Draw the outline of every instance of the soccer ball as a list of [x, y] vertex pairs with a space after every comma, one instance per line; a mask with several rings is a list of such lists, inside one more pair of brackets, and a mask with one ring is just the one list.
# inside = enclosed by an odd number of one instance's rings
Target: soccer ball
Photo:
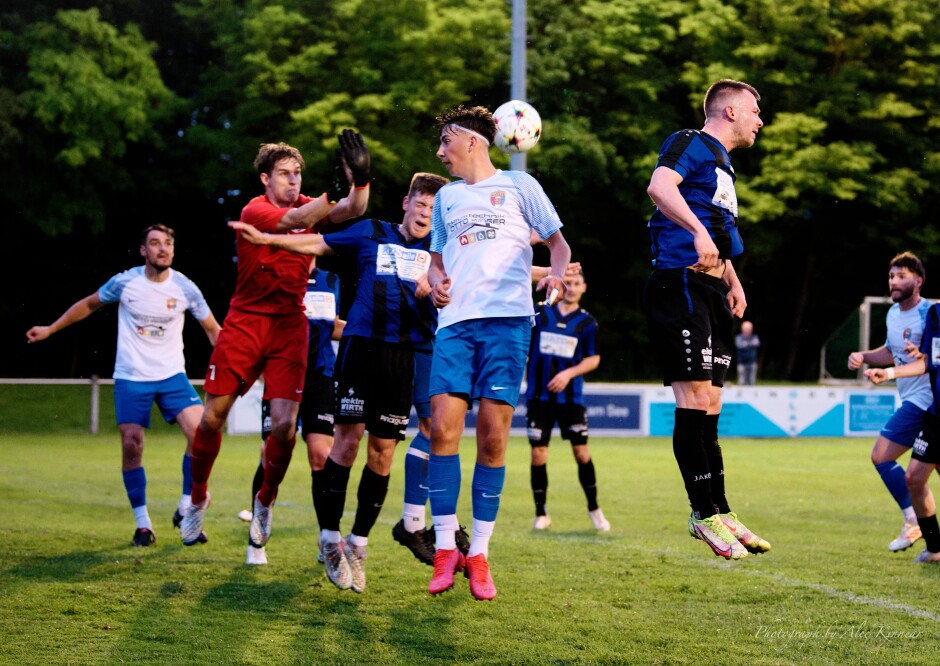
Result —
[[542, 128], [541, 119], [535, 108], [525, 101], [517, 100], [511, 100], [498, 107], [493, 115], [497, 128], [494, 140], [496, 146], [505, 153], [523, 153], [534, 147], [539, 140]]

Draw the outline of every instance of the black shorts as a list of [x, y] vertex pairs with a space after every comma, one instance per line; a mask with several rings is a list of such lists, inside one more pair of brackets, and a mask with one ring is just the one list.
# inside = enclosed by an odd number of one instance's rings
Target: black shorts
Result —
[[554, 426], [557, 421], [563, 439], [570, 441], [573, 446], [587, 444], [588, 438], [588, 426], [586, 410], [583, 405], [571, 404], [560, 404], [544, 401], [533, 400], [528, 402], [527, 409], [527, 432], [530, 444], [534, 446], [547, 446]]
[[734, 347], [733, 332], [733, 316], [727, 300], [728, 286], [718, 278], [686, 269], [655, 270], [647, 280], [644, 291], [644, 306], [647, 319], [649, 339], [659, 358], [663, 369], [663, 383], [667, 386], [676, 381], [710, 381], [715, 386], [722, 386], [731, 362]]
[[935, 415], [925, 412], [923, 429], [914, 442], [912, 447], [911, 458], [929, 464], [935, 465], [940, 464], [940, 419]]
[[299, 419], [304, 439], [311, 434], [333, 435], [334, 417], [334, 389], [333, 378], [318, 372], [312, 372], [307, 374], [299, 412]]
[[364, 423], [370, 434], [381, 439], [394, 439], [398, 441], [404, 440], [410, 413], [414, 376], [414, 350], [410, 345], [390, 343], [351, 335], [341, 340], [334, 370], [335, 402], [335, 423]]
[[[303, 439], [312, 434], [320, 434], [333, 436], [334, 409], [333, 378], [318, 372], [308, 372], [305, 381], [305, 385], [298, 413], [298, 423], [302, 430]], [[271, 432], [270, 400], [262, 400], [261, 410], [262, 420], [262, 438], [267, 439]]]

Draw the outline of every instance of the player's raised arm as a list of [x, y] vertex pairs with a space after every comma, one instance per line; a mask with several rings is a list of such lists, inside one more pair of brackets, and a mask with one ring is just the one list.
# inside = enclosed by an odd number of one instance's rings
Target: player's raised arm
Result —
[[347, 196], [339, 200], [328, 215], [328, 222], [340, 222], [363, 215], [367, 209], [370, 189], [370, 178], [371, 158], [362, 135], [350, 129], [345, 129], [338, 137], [340, 147], [338, 155], [340, 162], [339, 166], [347, 176], [347, 182], [351, 179], [352, 185]]
[[369, 201], [370, 156], [363, 137], [358, 133], [346, 128], [338, 137], [339, 146], [336, 159], [337, 179], [332, 192], [325, 193], [319, 197], [287, 212], [278, 223], [276, 231], [280, 232], [300, 228], [318, 230], [330, 222], [335, 223], [358, 217], [365, 213]]

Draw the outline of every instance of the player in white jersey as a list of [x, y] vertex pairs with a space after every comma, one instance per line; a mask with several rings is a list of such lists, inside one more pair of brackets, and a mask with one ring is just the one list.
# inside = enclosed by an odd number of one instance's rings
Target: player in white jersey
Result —
[[[431, 452], [429, 460], [429, 494], [436, 539], [434, 574], [427, 590], [434, 595], [453, 587], [455, 573], [466, 568], [472, 595], [479, 599], [492, 599], [496, 594], [488, 563], [488, 548], [505, 479], [505, 453], [511, 421], [524, 374], [534, 310], [531, 291], [532, 231], [549, 247], [552, 271], [536, 286], [557, 297], [565, 292], [564, 275], [571, 255], [557, 213], [537, 181], [526, 173], [495, 169], [488, 154], [496, 129], [491, 113], [485, 107], [458, 107], [437, 117], [441, 140], [437, 155], [452, 176], [462, 179], [441, 188], [434, 202], [431, 237], [431, 267], [428, 274], [434, 304], [441, 309], [431, 369]], [[467, 410], [474, 400], [479, 400], [476, 464], [472, 484], [472, 541], [466, 558], [456, 547], [455, 533], [459, 528], [456, 512], [460, 483], [459, 443]]]
[[[902, 511], [904, 522], [900, 535], [887, 546], [892, 551], [906, 550], [922, 536], [912, 501], [910, 467], [906, 476], [904, 469], [896, 460], [911, 448], [923, 427], [925, 411], [931, 406], [933, 399], [929, 376], [924, 374], [915, 377], [897, 378], [897, 387], [902, 404], [884, 426], [872, 449], [871, 460], [887, 488]], [[910, 351], [919, 349], [928, 311], [932, 303], [919, 295], [926, 275], [922, 262], [912, 252], [904, 252], [894, 257], [889, 264], [888, 283], [891, 298], [894, 303], [886, 316], [887, 338], [885, 344], [873, 350], [852, 352], [848, 358], [848, 369], [857, 370], [864, 364], [891, 367], [905, 365], [918, 357]], [[933, 506], [933, 497], [924, 477], [920, 482], [914, 481], [917, 501]]]
[[117, 421], [122, 443], [122, 469], [125, 488], [134, 513], [137, 527], [133, 539], [134, 546], [148, 546], [156, 540], [146, 504], [146, 477], [142, 461], [145, 428], [149, 428], [152, 404], [156, 402], [167, 422], [178, 424], [188, 442], [182, 465], [183, 490], [173, 523], [178, 526], [190, 500], [192, 481], [190, 469], [193, 435], [203, 411], [202, 402], [186, 375], [182, 335], [185, 312], [190, 311], [202, 325], [213, 346], [221, 329], [198, 287], [185, 276], [171, 268], [175, 246], [175, 232], [163, 224], [153, 224], [144, 229], [140, 246], [144, 264], [114, 276], [97, 291], [73, 304], [52, 325], [32, 327], [26, 334], [29, 343], [41, 341], [62, 329], [82, 320], [105, 305], [118, 302], [118, 334], [114, 377], [115, 383], [114, 395]]

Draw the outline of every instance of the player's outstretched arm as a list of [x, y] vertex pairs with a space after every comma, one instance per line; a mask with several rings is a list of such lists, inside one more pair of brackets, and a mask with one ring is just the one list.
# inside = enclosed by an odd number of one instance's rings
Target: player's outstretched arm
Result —
[[26, 334], [28, 344], [44, 340], [53, 334], [69, 326], [86, 318], [104, 305], [99, 298], [97, 291], [73, 304], [54, 322], [47, 326], [35, 326], [29, 329]]
[[[537, 283], [544, 278], [551, 274], [551, 268], [546, 266], [533, 266], [531, 270], [531, 277], [533, 282]], [[564, 278], [569, 278], [579, 274], [581, 271], [581, 266], [580, 262], [570, 262], [566, 268]]]
[[288, 234], [273, 234], [262, 232], [252, 225], [239, 221], [230, 221], [227, 225], [241, 233], [242, 238], [253, 244], [260, 245], [266, 245], [294, 252], [299, 254], [321, 256], [332, 252], [320, 234], [304, 234], [300, 235]]
[[927, 369], [927, 364], [923, 357], [904, 365], [881, 368], [871, 368], [866, 370], [864, 374], [876, 385], [893, 379], [900, 378], [915, 377], [926, 373]]

